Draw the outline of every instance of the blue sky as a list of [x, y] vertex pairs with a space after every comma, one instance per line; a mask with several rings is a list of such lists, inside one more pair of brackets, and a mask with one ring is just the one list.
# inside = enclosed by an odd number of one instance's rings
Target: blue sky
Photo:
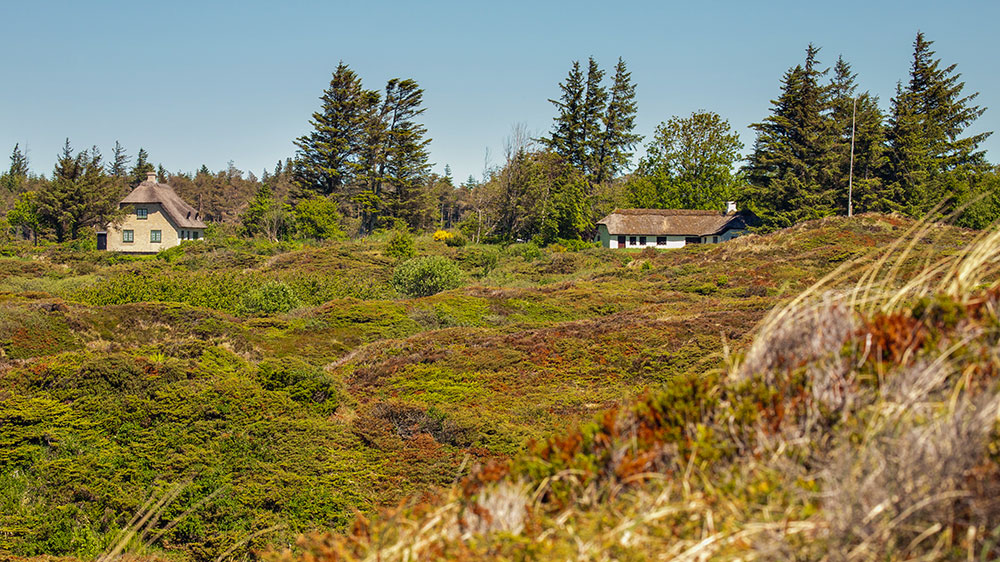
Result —
[[[957, 63], [968, 92], [980, 92], [977, 104], [990, 108], [971, 131], [1000, 130], [1000, 65], [994, 33], [1000, 17], [1000, 2], [750, 2], [705, 0], [701, 2], [465, 2], [173, 1], [16, 2], [3, 0], [0, 5], [0, 167], [16, 143], [27, 149], [34, 172], [49, 174], [66, 136], [78, 150], [96, 144], [107, 156], [118, 139], [133, 157], [141, 146], [170, 171], [194, 171], [203, 164], [216, 171], [229, 162], [258, 174], [294, 152], [293, 139], [309, 131], [308, 120], [340, 59], [352, 67], [369, 88], [381, 88], [390, 77], [414, 77], [425, 90], [425, 123], [432, 139], [431, 160], [439, 172], [449, 163], [456, 177], [481, 176], [485, 165], [499, 163], [504, 139], [516, 123], [538, 136], [548, 132], [554, 112], [547, 98], [555, 98], [572, 61], [593, 57], [608, 71], [623, 56], [639, 89], [637, 132], [649, 138], [659, 122], [700, 109], [715, 111], [731, 122], [749, 148], [754, 137], [746, 125], [765, 118], [784, 70], [800, 62], [808, 42], [821, 46], [820, 61], [829, 66], [842, 54], [853, 65], [862, 89], [879, 95], [885, 109], [897, 81], [906, 79], [916, 30], [924, 30], [944, 64]], [[1000, 161], [1000, 134], [984, 143], [992, 162]]]

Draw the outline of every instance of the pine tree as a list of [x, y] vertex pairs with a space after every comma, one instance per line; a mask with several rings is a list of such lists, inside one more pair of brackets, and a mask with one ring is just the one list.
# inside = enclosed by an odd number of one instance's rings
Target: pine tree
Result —
[[921, 216], [947, 198], [953, 202], [942, 210], [947, 212], [966, 195], [969, 186], [964, 177], [970, 172], [983, 169], [986, 165], [983, 151], [978, 150], [980, 143], [993, 133], [989, 132], [963, 137], [964, 130], [986, 110], [971, 104], [979, 93], [963, 96], [964, 82], [960, 82], [955, 63], [941, 69], [941, 62], [930, 48], [933, 42], [927, 40], [922, 32], [917, 32], [909, 81], [905, 88], [900, 84], [892, 101], [888, 132], [889, 158], [886, 180], [902, 194], [906, 211], [915, 216]]
[[828, 87], [819, 83], [820, 78], [827, 72], [818, 70], [818, 48], [808, 45], [805, 63], [788, 70], [782, 78], [782, 95], [772, 102], [771, 115], [762, 122], [750, 125], [758, 132], [753, 153], [748, 160], [746, 171], [750, 185], [748, 189], [749, 202], [768, 228], [780, 228], [790, 226], [802, 220], [833, 214], [835, 193], [832, 189], [835, 164], [835, 156], [832, 150], [835, 133], [829, 113]]
[[296, 183], [303, 189], [326, 195], [343, 192], [344, 187], [352, 183], [359, 170], [358, 154], [363, 140], [365, 126], [372, 98], [371, 93], [363, 89], [361, 79], [342, 61], [334, 72], [329, 86], [320, 98], [322, 102], [321, 110], [313, 113], [310, 123], [313, 128], [312, 132], [297, 139], [294, 144], [298, 147], [296, 162]]

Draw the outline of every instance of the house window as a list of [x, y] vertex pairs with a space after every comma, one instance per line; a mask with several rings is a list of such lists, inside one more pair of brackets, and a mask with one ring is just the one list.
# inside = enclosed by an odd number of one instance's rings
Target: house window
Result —
[[193, 240], [198, 240], [200, 235], [199, 231], [193, 231]]
[[698, 244], [702, 243], [702, 241], [701, 237], [686, 237], [685, 239], [685, 243], [688, 244]]
[[136, 215], [138, 220], [146, 220], [148, 217], [148, 210], [145, 208], [137, 208], [136, 211]]
[[161, 241], [161, 231], [159, 230], [151, 230], [150, 233], [150, 242], [153, 243], [160, 243]]
[[134, 243], [134, 230], [123, 230], [122, 235], [122, 243]]
[[713, 243], [718, 243], [718, 236], [713, 236]]
[[667, 237], [665, 236], [658, 236], [656, 239], [656, 244], [659, 246], [666, 245], [667, 241]]
[[181, 240], [187, 240], [188, 238], [188, 231], [182, 230], [180, 232], [180, 236]]
[[633, 236], [630, 236], [628, 245], [631, 246], [635, 246], [637, 243], [637, 237]]
[[641, 246], [645, 246], [647, 238], [644, 236], [640, 237], [639, 238], [639, 243]]

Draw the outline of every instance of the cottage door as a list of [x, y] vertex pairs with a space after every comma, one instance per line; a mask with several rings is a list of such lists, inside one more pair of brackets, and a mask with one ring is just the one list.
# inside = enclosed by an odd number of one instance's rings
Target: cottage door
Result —
[[618, 244], [617, 248], [625, 248], [626, 246], [626, 236], [622, 235], [619, 235], [617, 244]]
[[99, 232], [101, 233], [97, 233], [97, 250], [107, 250], [107, 233], [103, 232]]

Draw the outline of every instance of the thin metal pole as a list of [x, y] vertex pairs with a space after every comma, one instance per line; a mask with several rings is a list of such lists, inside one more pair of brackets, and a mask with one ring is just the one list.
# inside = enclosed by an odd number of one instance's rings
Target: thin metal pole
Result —
[[852, 217], [853, 213], [853, 169], [855, 146], [856, 109], [857, 101], [857, 97], [855, 97], [853, 101], [852, 120], [851, 149], [849, 175], [849, 190], [848, 213], [848, 217]]

